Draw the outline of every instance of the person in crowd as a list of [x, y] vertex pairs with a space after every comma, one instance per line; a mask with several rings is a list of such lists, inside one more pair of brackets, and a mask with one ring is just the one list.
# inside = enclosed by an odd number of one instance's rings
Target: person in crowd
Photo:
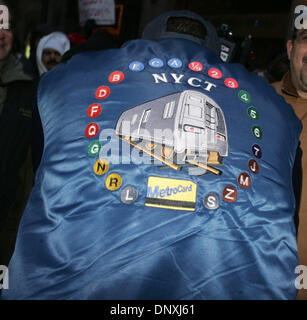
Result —
[[[35, 91], [35, 87], [30, 77], [24, 73], [22, 65], [13, 54], [14, 32], [14, 17], [11, 9], [9, 11], [9, 29], [0, 29], [0, 145], [1, 149], [0, 168], [0, 265], [7, 265], [13, 250], [19, 221], [29, 196], [33, 183], [33, 176], [30, 155], [30, 148], [32, 117], [31, 108]], [[0, 4], [9, 7], [5, 1], [0, 1]]]
[[[303, 129], [300, 138], [300, 148], [297, 153], [301, 155], [301, 161], [298, 161], [294, 175], [295, 182], [294, 187], [300, 196], [297, 206], [298, 212], [298, 235], [297, 239], [299, 259], [300, 266], [301, 265], [307, 266], [307, 199], [305, 195], [307, 194], [307, 29], [296, 29], [293, 23], [292, 30], [292, 39], [287, 40], [287, 52], [290, 63], [290, 69], [283, 77], [281, 81], [273, 83], [273, 85], [278, 93], [284, 97], [286, 101], [290, 104], [298, 117], [302, 121]], [[307, 299], [307, 290], [302, 288], [299, 292], [298, 297], [299, 298]], [[304, 285], [307, 289], [307, 284]], [[307, 4], [306, 0], [304, 4]], [[301, 171], [303, 176], [301, 177]]]
[[41, 38], [51, 33], [57, 31], [53, 27], [47, 24], [40, 24], [28, 33], [27, 39], [29, 48], [28, 47], [29, 53], [29, 58], [24, 55], [22, 56], [21, 61], [24, 66], [24, 69], [26, 73], [30, 75], [33, 79], [39, 79], [39, 73], [36, 61], [36, 57], [37, 47], [39, 42]]
[[9, 265], [9, 290], [2, 292], [2, 299], [127, 299], [131, 300], [266, 299], [295, 299], [297, 292], [294, 284], [297, 262], [296, 234], [293, 218], [295, 205], [291, 174], [302, 125], [291, 108], [264, 80], [236, 64], [225, 64], [220, 59], [217, 33], [212, 24], [191, 11], [172, 11], [162, 14], [146, 26], [142, 39], [129, 41], [118, 49], [88, 51], [75, 55], [41, 78], [37, 101], [44, 131], [44, 151], [36, 176], [36, 182], [20, 226], [16, 247]]
[[264, 68], [256, 69], [252, 71], [257, 74], [259, 76], [263, 77], [269, 84], [280, 81], [285, 74], [289, 71], [289, 62], [288, 57], [286, 52], [282, 52], [273, 57], [275, 58], [270, 58], [268, 62]]
[[287, 52], [281, 52], [268, 62], [265, 72], [265, 75], [269, 84], [280, 81], [283, 77], [289, 70], [290, 66], [289, 65], [289, 61], [288, 59]]
[[63, 57], [63, 61], [69, 61], [71, 57], [77, 54], [88, 51], [94, 51], [110, 49], [119, 47], [118, 41], [106, 30], [102, 29], [98, 29], [100, 28], [98, 27], [94, 30], [93, 30], [86, 40], [87, 41], [82, 41], [74, 46], [67, 52], [65, 53]]
[[37, 68], [38, 66], [39, 74], [41, 75], [46, 72], [51, 70], [60, 63], [65, 52], [67, 52], [70, 48], [70, 42], [68, 38], [64, 33], [60, 32], [54, 32], [41, 38], [38, 44], [36, 54]]

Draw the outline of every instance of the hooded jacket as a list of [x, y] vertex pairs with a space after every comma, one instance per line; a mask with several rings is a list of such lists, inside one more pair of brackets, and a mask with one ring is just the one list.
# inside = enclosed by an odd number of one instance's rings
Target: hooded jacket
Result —
[[42, 61], [42, 58], [43, 50], [48, 48], [51, 49], [55, 50], [60, 53], [61, 56], [70, 49], [70, 42], [68, 38], [64, 33], [60, 32], [55, 32], [43, 37], [39, 42], [37, 49], [36, 57], [37, 65], [39, 72], [40, 75], [48, 71], [46, 67]]

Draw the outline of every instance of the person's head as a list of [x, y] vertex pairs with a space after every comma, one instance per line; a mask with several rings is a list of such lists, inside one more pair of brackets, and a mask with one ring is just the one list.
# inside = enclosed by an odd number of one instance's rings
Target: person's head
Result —
[[7, 59], [11, 52], [13, 47], [13, 34], [11, 30], [0, 29], [0, 62], [4, 62]]
[[307, 29], [301, 29], [293, 31], [293, 38], [287, 41], [287, 51], [290, 62], [291, 79], [294, 85], [297, 90], [299, 95], [307, 96]]
[[[9, 23], [8, 28], [4, 28], [0, 29], [0, 68], [4, 64], [6, 60], [9, 56], [12, 51], [13, 47], [13, 42], [14, 38], [13, 31], [13, 17], [11, 8], [8, 5], [5, 1], [0, 1], [0, 5], [5, 5], [8, 9], [9, 17]], [[0, 14], [4, 14], [3, 12]]]
[[143, 32], [142, 38], [147, 39], [152, 39], [152, 40], [170, 37], [173, 38], [180, 38], [189, 40], [205, 46], [210, 49], [218, 55], [220, 52], [220, 42], [215, 28], [212, 24], [193, 12], [185, 10], [180, 10], [176, 11], [170, 11], [162, 14], [147, 24]]
[[61, 62], [62, 56], [57, 50], [50, 48], [45, 48], [42, 53], [42, 61], [48, 71], [49, 71], [55, 67], [55, 66]]
[[60, 63], [65, 52], [67, 52], [70, 48], [70, 42], [68, 38], [64, 33], [60, 32], [54, 32], [50, 34], [41, 38], [38, 44], [37, 49], [36, 56], [37, 64], [39, 71], [40, 75], [54, 68], [58, 64]]

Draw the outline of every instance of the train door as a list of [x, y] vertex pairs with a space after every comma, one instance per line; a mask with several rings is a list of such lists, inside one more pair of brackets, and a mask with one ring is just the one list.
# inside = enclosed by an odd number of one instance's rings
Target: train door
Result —
[[205, 124], [205, 102], [206, 104], [205, 97], [197, 94], [188, 92], [186, 96], [184, 107], [184, 111], [182, 123], [183, 132], [186, 139], [186, 143], [187, 149], [191, 150], [191, 151], [203, 153], [207, 151], [207, 146]]
[[216, 139], [218, 122], [216, 108], [212, 105], [209, 103], [207, 103], [206, 113], [205, 117], [205, 121], [207, 136], [207, 142], [213, 149], [216, 145]]

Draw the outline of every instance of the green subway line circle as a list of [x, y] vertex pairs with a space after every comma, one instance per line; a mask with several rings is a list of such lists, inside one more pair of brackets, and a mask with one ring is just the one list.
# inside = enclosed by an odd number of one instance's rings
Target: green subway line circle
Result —
[[263, 132], [262, 134], [262, 130], [259, 126], [255, 126], [252, 128], [252, 132], [255, 137], [260, 140], [261, 138], [262, 140]]
[[258, 120], [259, 118], [259, 114], [258, 110], [254, 107], [249, 107], [251, 108], [248, 108], [247, 112], [249, 117], [253, 120]]
[[88, 155], [91, 157], [95, 157], [99, 155], [102, 145], [101, 144], [99, 141], [95, 141], [92, 143], [91, 144], [88, 149]]
[[243, 102], [249, 104], [251, 103], [251, 97], [249, 93], [247, 91], [241, 90], [238, 94], [239, 99]]

